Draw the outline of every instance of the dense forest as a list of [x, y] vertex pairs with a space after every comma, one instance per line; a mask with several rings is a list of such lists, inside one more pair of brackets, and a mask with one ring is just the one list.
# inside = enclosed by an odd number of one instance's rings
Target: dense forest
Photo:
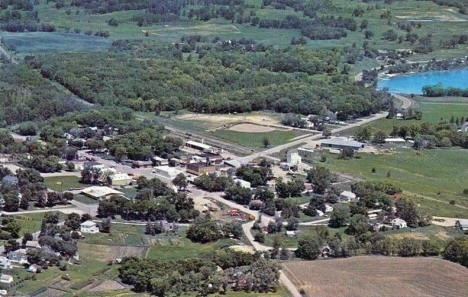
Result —
[[[227, 113], [269, 109], [281, 112], [290, 112], [306, 114], [323, 112], [324, 109], [337, 113], [339, 118], [366, 115], [379, 110], [384, 106], [383, 96], [372, 89], [353, 83], [344, 72], [339, 62], [340, 51], [317, 51], [298, 48], [278, 49], [264, 49], [264, 51], [226, 50], [211, 49], [200, 54], [192, 53], [184, 59], [180, 53], [160, 58], [156, 57], [143, 59], [128, 54], [129, 48], [119, 43], [119, 47], [126, 50], [101, 53], [80, 53], [37, 56], [27, 59], [28, 65], [40, 70], [43, 76], [59, 83], [86, 101], [103, 105], [117, 105], [129, 107], [138, 111], [154, 111], [187, 109], [198, 112]], [[177, 53], [177, 43], [172, 50]]]
[[1, 67], [0, 76], [0, 92], [2, 99], [0, 102], [0, 126], [3, 126], [31, 120], [42, 120], [76, 110], [83, 109], [84, 105], [62, 91], [45, 79], [37, 72], [32, 70], [24, 65], [15, 65], [9, 64]]

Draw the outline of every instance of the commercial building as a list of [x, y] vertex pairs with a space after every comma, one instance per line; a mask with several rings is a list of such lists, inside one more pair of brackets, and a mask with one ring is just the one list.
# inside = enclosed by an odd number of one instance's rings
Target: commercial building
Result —
[[206, 145], [206, 144], [194, 141], [187, 141], [186, 144], [186, 146], [194, 149], [206, 152], [212, 151], [212, 147], [210, 145]]
[[119, 191], [113, 189], [109, 187], [101, 186], [92, 186], [82, 190], [81, 193], [85, 195], [94, 199], [100, 200], [109, 198], [114, 195], [123, 195], [123, 193]]
[[165, 166], [156, 166], [158, 167], [154, 167], [153, 172], [156, 176], [157, 177], [162, 180], [169, 183], [170, 182], [180, 173], [184, 173], [183, 171], [173, 167]]
[[213, 173], [216, 171], [216, 167], [212, 165], [210, 165], [206, 163], [190, 163], [192, 164], [187, 164], [186, 169], [187, 173], [190, 173], [196, 175], [208, 174]]
[[337, 149], [349, 149], [358, 150], [362, 148], [364, 148], [365, 144], [354, 140], [343, 137], [338, 137], [330, 139], [326, 139], [321, 142], [321, 146], [324, 147], [332, 148]]

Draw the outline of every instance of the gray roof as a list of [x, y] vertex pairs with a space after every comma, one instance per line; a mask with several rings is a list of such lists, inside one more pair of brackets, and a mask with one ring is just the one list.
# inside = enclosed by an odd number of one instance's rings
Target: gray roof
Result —
[[350, 140], [345, 138], [334, 138], [332, 139], [327, 139], [322, 141], [322, 146], [323, 144], [327, 145], [344, 146], [360, 148], [366, 144], [354, 140]]
[[456, 220], [459, 222], [460, 226], [467, 226], [468, 228], [468, 219], [458, 219], [460, 220]]

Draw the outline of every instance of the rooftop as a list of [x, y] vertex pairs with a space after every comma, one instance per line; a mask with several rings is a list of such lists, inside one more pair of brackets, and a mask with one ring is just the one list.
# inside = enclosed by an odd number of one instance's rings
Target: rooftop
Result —
[[104, 197], [106, 196], [115, 194], [116, 195], [122, 195], [123, 193], [119, 191], [113, 189], [109, 187], [101, 186], [92, 186], [82, 190], [82, 193], [92, 197], [98, 197], [96, 198]]

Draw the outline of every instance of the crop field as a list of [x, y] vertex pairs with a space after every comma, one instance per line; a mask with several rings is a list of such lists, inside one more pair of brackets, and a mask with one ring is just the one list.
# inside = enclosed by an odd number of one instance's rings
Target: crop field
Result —
[[16, 33], [2, 32], [1, 35], [5, 44], [15, 49], [18, 54], [35, 53], [34, 54], [67, 51], [100, 51], [108, 49], [111, 45], [111, 41], [102, 37], [90, 36], [83, 34], [52, 32], [26, 32]]
[[[368, 154], [359, 154], [359, 158], [348, 160], [343, 160], [331, 155], [327, 159], [327, 163], [322, 163], [333, 171], [361, 177], [372, 180], [387, 180], [394, 183], [410, 193], [429, 196], [447, 203], [452, 200], [461, 205], [468, 206], [468, 198], [461, 193], [467, 187], [468, 171], [468, 159], [464, 150], [458, 149], [439, 149], [420, 151], [408, 149], [389, 154], [372, 155]], [[418, 198], [418, 202], [429, 210], [434, 215], [445, 216], [449, 217], [454, 216], [468, 217], [468, 211], [454, 206], [426, 199]], [[372, 173], [374, 167], [376, 172]]]
[[304, 291], [308, 297], [317, 296], [325, 297], [330, 296], [349, 296], [372, 297], [378, 296], [383, 297], [387, 296], [440, 297], [465, 297], [468, 290], [468, 270], [462, 266], [451, 262], [436, 258], [409, 258], [370, 256], [318, 261], [293, 261], [284, 263], [283, 268], [296, 286]]

